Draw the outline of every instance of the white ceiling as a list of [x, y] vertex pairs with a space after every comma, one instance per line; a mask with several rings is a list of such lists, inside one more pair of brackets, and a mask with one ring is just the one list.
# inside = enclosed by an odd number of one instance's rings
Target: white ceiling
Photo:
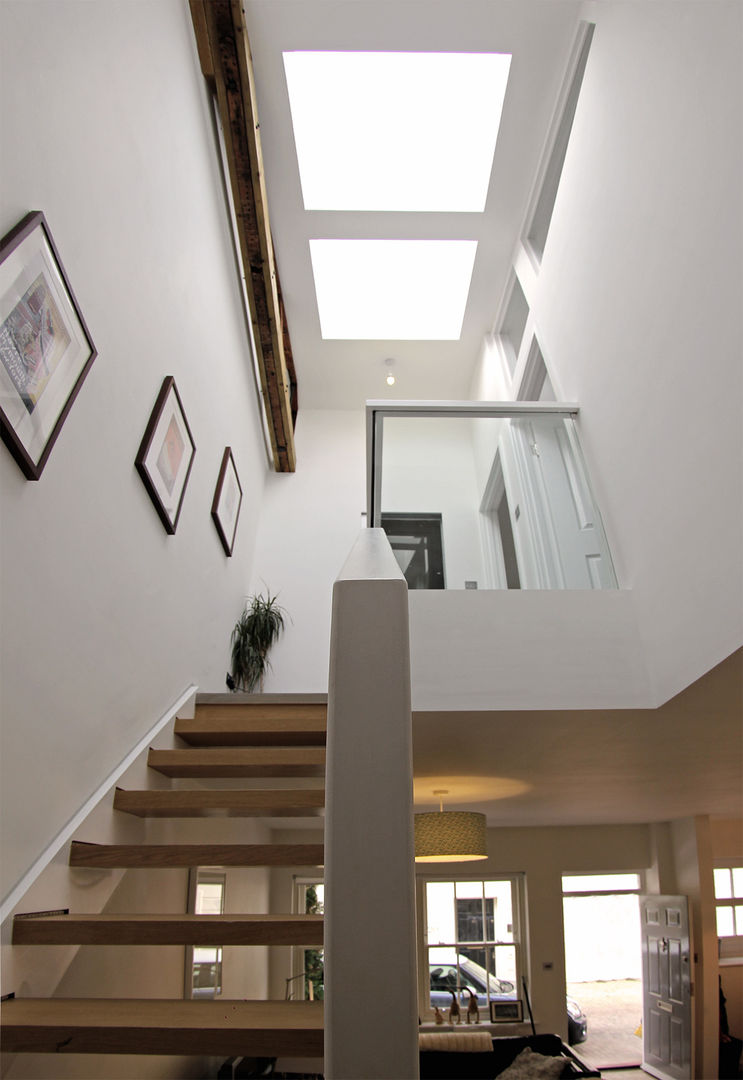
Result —
[[697, 814], [743, 817], [743, 729], [741, 723], [743, 696], [743, 654], [741, 649], [657, 710], [516, 711], [456, 713], [413, 713], [413, 735], [416, 810], [438, 808], [430, 792], [444, 787], [450, 791], [445, 807], [484, 811], [490, 825], [510, 826], [635, 823], [670, 820]]
[[[483, 336], [491, 330], [507, 283], [513, 253], [574, 36], [581, 3], [540, 0], [466, 0], [459, 3], [411, 0], [246, 0], [245, 7], [255, 72], [270, 218], [298, 378], [300, 408], [358, 408], [368, 398], [427, 399], [461, 399], [469, 397], [471, 375]], [[348, 50], [508, 52], [513, 58], [485, 212], [481, 214], [306, 212], [303, 207], [282, 55], [285, 50]], [[479, 244], [460, 341], [322, 341], [309, 251], [309, 239], [334, 237], [392, 239], [476, 239]], [[385, 359], [393, 357], [396, 385], [387, 388]], [[448, 151], [443, 136], [441, 155]]]

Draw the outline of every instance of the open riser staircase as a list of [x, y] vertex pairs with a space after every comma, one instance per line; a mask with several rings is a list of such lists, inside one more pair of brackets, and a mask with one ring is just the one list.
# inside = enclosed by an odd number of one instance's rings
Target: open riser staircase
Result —
[[[317, 817], [324, 811], [324, 787], [261, 787], [267, 778], [324, 777], [327, 705], [266, 702], [241, 696], [228, 697], [223, 703], [197, 703], [194, 717], [175, 719], [174, 732], [183, 745], [175, 749], [149, 749], [148, 766], [162, 775], [201, 786], [148, 790], [116, 790], [112, 810], [142, 818], [215, 819], [214, 836], [226, 817], [270, 819]], [[2, 1035], [4, 1053], [101, 1053], [268, 1057], [290, 1056], [321, 1057], [323, 1053], [323, 1005], [317, 1001], [285, 1001], [100, 998], [11, 998], [2, 1005]], [[12, 944], [26, 946], [82, 945], [157, 946], [323, 946], [322, 915], [246, 913], [217, 915], [109, 913], [46, 912], [15, 915]], [[322, 843], [206, 844], [200, 832], [195, 843], [111, 844], [71, 841], [68, 864], [79, 873], [83, 868], [318, 867], [325, 861]], [[241, 785], [228, 788], [203, 786], [221, 778], [240, 778]]]

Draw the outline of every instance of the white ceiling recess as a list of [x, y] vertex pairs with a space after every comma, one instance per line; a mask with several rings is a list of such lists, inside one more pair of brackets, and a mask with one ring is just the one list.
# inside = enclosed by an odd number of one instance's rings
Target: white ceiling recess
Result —
[[[245, 9], [255, 70], [263, 152], [276, 257], [284, 295], [303, 408], [356, 408], [372, 397], [466, 399], [480, 342], [492, 325], [510, 267], [512, 254], [575, 32], [581, 3], [531, 4], [470, 0], [465, 4], [395, 0], [245, 0]], [[509, 53], [513, 56], [484, 213], [309, 211], [304, 209], [284, 66], [284, 51], [352, 51]], [[314, 287], [309, 240], [314, 239], [475, 240], [479, 244], [459, 340], [326, 340], [322, 338]], [[386, 358], [394, 357], [396, 385], [388, 389], [384, 382]], [[441, 134], [441, 153], [446, 156], [449, 145], [445, 129]]]

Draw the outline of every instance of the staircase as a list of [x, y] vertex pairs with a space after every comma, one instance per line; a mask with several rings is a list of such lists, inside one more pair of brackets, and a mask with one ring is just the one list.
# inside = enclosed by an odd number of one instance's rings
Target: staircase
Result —
[[[148, 766], [167, 777], [199, 779], [244, 778], [247, 784], [236, 788], [179, 787], [171, 790], [115, 790], [113, 809], [139, 817], [191, 819], [237, 817], [272, 819], [319, 816], [325, 807], [322, 787], [250, 787], [251, 778], [323, 777], [325, 760], [326, 704], [266, 703], [259, 698], [226, 697], [222, 703], [198, 699], [194, 718], [176, 719], [173, 733], [186, 744], [185, 748], [149, 751]], [[323, 1053], [323, 1005], [316, 1001], [234, 1001], [221, 998], [214, 1000], [11, 998], [2, 1004], [2, 1035], [4, 1052], [119, 1053], [263, 1057], [296, 1056], [320, 1057]], [[280, 946], [321, 947], [323, 940], [322, 915], [249, 913], [213, 915], [173, 914], [85, 914], [47, 912], [16, 915], [13, 928], [13, 945]], [[323, 865], [323, 844], [226, 844], [222, 843], [104, 844], [72, 841], [68, 863], [75, 868], [308, 867]]]

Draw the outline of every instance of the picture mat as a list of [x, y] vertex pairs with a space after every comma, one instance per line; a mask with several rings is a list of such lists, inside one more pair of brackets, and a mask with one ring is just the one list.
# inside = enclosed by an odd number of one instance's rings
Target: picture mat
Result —
[[[169, 389], [149, 446], [144, 463], [152, 486], [172, 524], [175, 522], [195, 448], [186, 426], [184, 417], [173, 384]], [[168, 465], [175, 465], [174, 469], [168, 471]]]
[[47, 290], [69, 342], [67, 348], [56, 357], [54, 368], [42, 388], [32, 412], [28, 411], [23, 399], [0, 353], [0, 407], [31, 460], [37, 465], [73, 391], [78, 379], [93, 351], [69, 298], [69, 294], [46, 236], [41, 222], [15, 249], [0, 266], [0, 341], [9, 328], [8, 321], [30, 288], [41, 278]]

